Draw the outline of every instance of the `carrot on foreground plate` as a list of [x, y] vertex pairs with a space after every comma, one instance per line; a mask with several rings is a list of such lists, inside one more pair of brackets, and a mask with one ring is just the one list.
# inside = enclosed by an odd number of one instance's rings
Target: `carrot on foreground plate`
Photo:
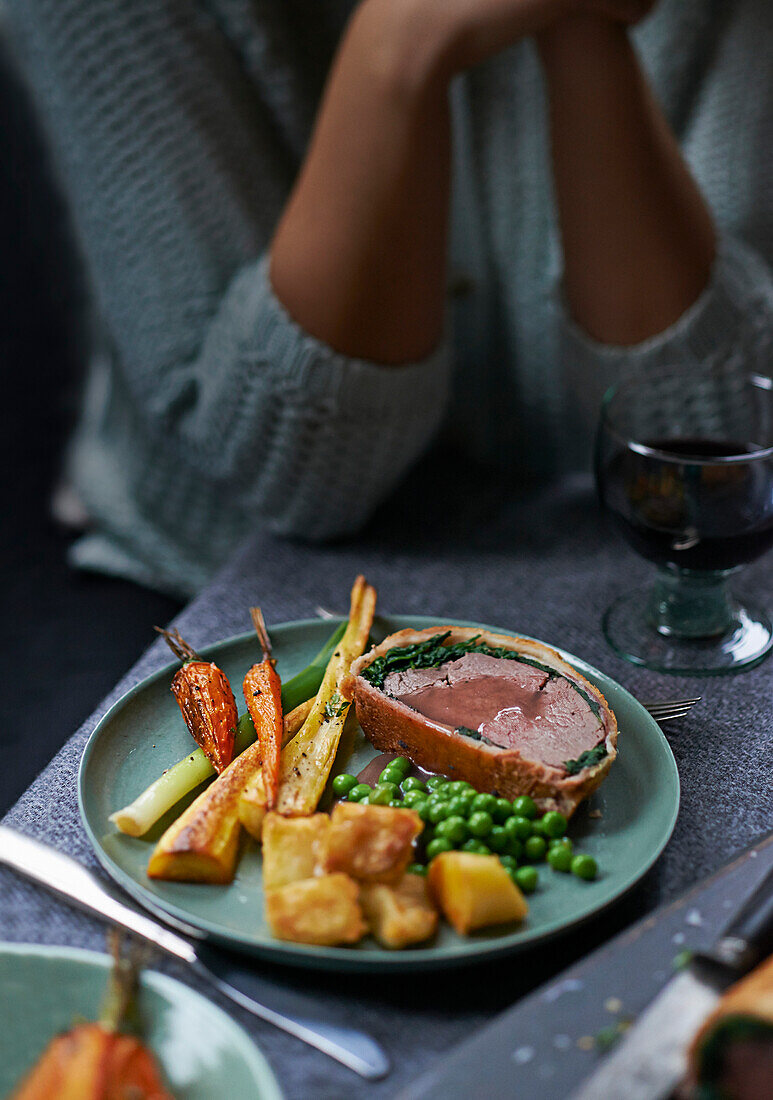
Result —
[[53, 1038], [32, 1069], [11, 1095], [8, 1100], [106, 1100], [113, 1097], [131, 1097], [137, 1100], [174, 1100], [163, 1083], [155, 1058], [139, 1039], [120, 1031], [132, 1008], [137, 989], [138, 969], [136, 958], [121, 959], [119, 934], [113, 933], [110, 938], [114, 961], [105, 1002], [98, 1022], [81, 1024]]

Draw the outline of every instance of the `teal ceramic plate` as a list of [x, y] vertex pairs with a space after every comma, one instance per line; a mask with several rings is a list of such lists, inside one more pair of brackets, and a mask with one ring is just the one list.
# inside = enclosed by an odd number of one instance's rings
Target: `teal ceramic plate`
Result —
[[[107, 820], [111, 812], [133, 800], [161, 771], [187, 753], [191, 741], [169, 687], [176, 664], [154, 674], [118, 701], [97, 726], [85, 750], [79, 774], [79, 799], [82, 818], [99, 860], [113, 878], [148, 909], [175, 917], [240, 950], [302, 965], [353, 970], [378, 970], [452, 965], [520, 949], [561, 932], [596, 913], [628, 890], [653, 864], [670, 837], [678, 811], [679, 783], [675, 762], [662, 732], [640, 704], [621, 686], [575, 657], [563, 656], [600, 687], [616, 714], [620, 728], [619, 755], [601, 789], [576, 812], [569, 829], [578, 846], [596, 857], [601, 873], [591, 883], [541, 867], [539, 888], [529, 899], [529, 917], [519, 926], [502, 926], [468, 937], [459, 936], [446, 924], [431, 944], [404, 951], [387, 951], [368, 938], [355, 947], [325, 948], [281, 942], [272, 937], [263, 918], [260, 851], [251, 843], [242, 856], [235, 881], [228, 887], [150, 881], [144, 872], [160, 828], [139, 840], [119, 834]], [[328, 638], [334, 622], [311, 620], [270, 627], [279, 674], [286, 679], [307, 665]], [[260, 656], [255, 635], [243, 635], [204, 651], [224, 669], [237, 690], [247, 669]], [[375, 753], [359, 733], [348, 757], [340, 751], [335, 769], [358, 772]], [[378, 618], [375, 637], [406, 627], [421, 628], [452, 622], [422, 617]]]
[[[226, 1081], [229, 1100], [281, 1100], [281, 1092], [268, 1064], [249, 1037], [221, 1009], [187, 986], [155, 971], [144, 971], [142, 976], [139, 1003], [144, 1038], [161, 1066], [166, 1083], [177, 1100], [208, 1100], [223, 1095]], [[0, 944], [0, 1004], [13, 1011], [3, 1011], [0, 1032], [0, 1096], [5, 1097], [34, 1064], [51, 1038], [85, 1019], [93, 1020], [98, 1017], [111, 963], [107, 955], [70, 948], [24, 944]]]

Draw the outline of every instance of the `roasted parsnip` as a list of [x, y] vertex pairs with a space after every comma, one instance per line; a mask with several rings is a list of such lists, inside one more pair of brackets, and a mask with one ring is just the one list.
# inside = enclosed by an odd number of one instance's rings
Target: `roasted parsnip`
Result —
[[251, 616], [263, 651], [262, 660], [251, 667], [244, 678], [243, 689], [246, 704], [256, 730], [257, 741], [261, 751], [263, 780], [268, 808], [275, 802], [278, 783], [283, 730], [282, 721], [281, 682], [276, 670], [262, 613], [259, 608], [251, 608]]
[[311, 711], [303, 727], [281, 754], [278, 792], [275, 807], [276, 811], [287, 816], [303, 816], [313, 813], [323, 792], [334, 761], [350, 704], [341, 697], [340, 686], [354, 659], [362, 654], [367, 644], [376, 605], [376, 590], [366, 583], [364, 576], [358, 576], [352, 589], [349, 622], [343, 638], [331, 657]]
[[[160, 839], [150, 859], [147, 872], [149, 877], [168, 880], [210, 883], [227, 883], [232, 881], [237, 861], [240, 826], [238, 809], [240, 796], [249, 780], [255, 780], [261, 773], [261, 746], [257, 740], [237, 757], [221, 775], [195, 800], [167, 830]], [[309, 700], [285, 717], [283, 740], [291, 739], [299, 730], [311, 710], [314, 700]]]

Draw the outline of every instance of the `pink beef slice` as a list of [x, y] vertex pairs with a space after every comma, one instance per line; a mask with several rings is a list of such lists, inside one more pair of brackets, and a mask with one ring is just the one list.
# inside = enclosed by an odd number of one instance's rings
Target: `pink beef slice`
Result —
[[485, 724], [480, 731], [487, 739], [504, 748], [516, 749], [523, 758], [560, 766], [567, 761], [579, 758], [583, 752], [593, 749], [604, 738], [604, 727], [583, 696], [564, 677], [550, 679], [539, 694], [536, 710], [528, 714], [517, 708], [502, 711], [490, 722]]
[[405, 697], [426, 688], [450, 686], [465, 680], [486, 676], [508, 679], [531, 691], [539, 691], [547, 681], [548, 674], [539, 669], [515, 660], [495, 658], [484, 654], [469, 653], [458, 659], [448, 662], [441, 666], [427, 669], [408, 669], [390, 673], [385, 679], [382, 690], [390, 696], [406, 701]]
[[384, 691], [445, 728], [454, 729], [463, 726], [478, 732], [489, 741], [504, 749], [518, 751], [522, 758], [558, 766], [596, 746], [604, 735], [604, 728], [583, 696], [563, 677], [550, 678], [545, 671], [512, 659], [497, 658], [481, 654], [468, 654], [437, 668], [402, 671], [390, 674], [385, 680]]

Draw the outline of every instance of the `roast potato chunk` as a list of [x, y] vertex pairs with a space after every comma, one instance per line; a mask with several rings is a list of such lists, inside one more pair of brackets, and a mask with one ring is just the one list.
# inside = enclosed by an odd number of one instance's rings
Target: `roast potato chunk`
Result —
[[357, 942], [367, 929], [358, 900], [359, 886], [345, 874], [337, 873], [294, 882], [267, 892], [265, 898], [265, 914], [274, 936], [284, 940], [326, 946]]
[[332, 810], [330, 827], [322, 845], [322, 864], [326, 872], [343, 872], [362, 882], [398, 882], [412, 857], [412, 844], [424, 825], [418, 815], [409, 809], [341, 802]]
[[330, 820], [327, 814], [317, 814], [304, 818], [287, 818], [275, 813], [267, 813], [263, 823], [263, 888], [268, 891], [301, 880], [313, 877], [317, 869], [319, 846], [329, 827]]
[[450, 850], [437, 856], [431, 862], [428, 875], [430, 893], [456, 931], [462, 934], [490, 925], [523, 919], [529, 910], [520, 890], [512, 881], [497, 857]]
[[406, 874], [394, 887], [380, 882], [362, 885], [360, 900], [371, 932], [382, 946], [393, 949], [399, 949], [425, 940], [434, 935], [438, 922], [438, 914], [429, 897], [425, 879], [420, 875]]

